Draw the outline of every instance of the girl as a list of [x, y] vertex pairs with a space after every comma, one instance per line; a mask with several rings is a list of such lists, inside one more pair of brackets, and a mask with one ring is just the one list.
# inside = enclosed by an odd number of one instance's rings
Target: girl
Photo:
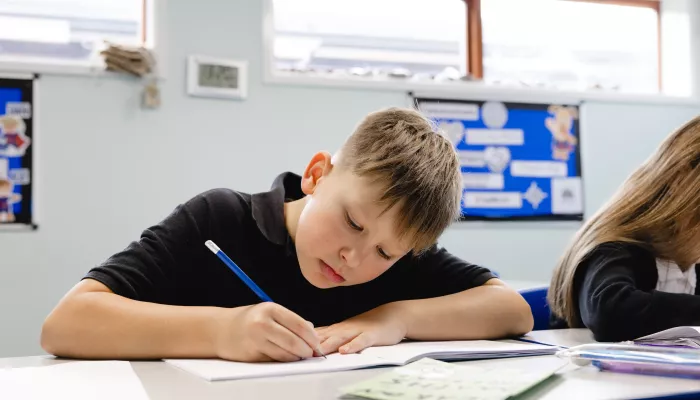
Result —
[[700, 117], [696, 117], [674, 132], [659, 146], [655, 153], [628, 178], [613, 198], [585, 223], [565, 252], [554, 272], [548, 297], [554, 316], [570, 327], [589, 327], [598, 341], [616, 341], [629, 340], [676, 326], [700, 324], [700, 293], [697, 282], [698, 268], [696, 264], [700, 258], [700, 130]]

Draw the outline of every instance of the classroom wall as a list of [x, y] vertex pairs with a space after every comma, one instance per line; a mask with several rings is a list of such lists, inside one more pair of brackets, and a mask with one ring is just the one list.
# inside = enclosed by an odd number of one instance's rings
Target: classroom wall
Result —
[[[257, 0], [169, 1], [161, 22], [167, 25], [167, 80], [161, 83], [163, 106], [158, 110], [139, 110], [138, 86], [129, 79], [45, 75], [40, 78], [37, 149], [37, 207], [40, 229], [33, 232], [0, 232], [0, 357], [42, 354], [38, 344], [41, 322], [57, 301], [90, 268], [137, 237], [142, 229], [162, 219], [175, 205], [204, 190], [214, 187], [230, 187], [250, 192], [266, 190], [276, 174], [284, 170], [301, 171], [309, 157], [318, 149], [335, 150], [363, 115], [380, 107], [405, 104], [404, 94], [395, 92], [285, 86], [262, 83], [261, 1]], [[584, 106], [582, 121], [582, 148], [587, 210], [598, 207], [633, 167], [642, 161], [668, 131], [696, 113], [697, 107], [638, 105], [614, 103], [589, 103]], [[578, 225], [569, 223], [536, 224], [528, 223], [475, 224], [458, 224], [444, 235], [441, 242], [458, 256], [494, 268], [506, 279], [547, 280], [558, 254]], [[250, 63], [249, 100], [241, 102], [189, 98], [185, 92], [185, 57], [190, 53], [247, 58]]]

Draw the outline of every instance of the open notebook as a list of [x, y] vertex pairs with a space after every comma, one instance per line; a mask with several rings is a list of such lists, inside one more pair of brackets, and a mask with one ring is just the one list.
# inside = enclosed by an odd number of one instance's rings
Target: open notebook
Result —
[[671, 346], [684, 346], [696, 348], [700, 348], [700, 327], [682, 326], [672, 328], [649, 335], [634, 340], [635, 343], [644, 344], [649, 344]]
[[165, 359], [167, 363], [210, 381], [304, 374], [340, 371], [382, 366], [400, 366], [427, 357], [444, 360], [465, 360], [544, 355], [554, 354], [558, 348], [549, 345], [509, 343], [491, 341], [446, 341], [444, 342], [406, 342], [391, 346], [369, 348], [358, 354], [341, 355], [336, 353], [328, 355], [326, 359], [320, 357], [289, 363], [246, 363], [207, 359]]

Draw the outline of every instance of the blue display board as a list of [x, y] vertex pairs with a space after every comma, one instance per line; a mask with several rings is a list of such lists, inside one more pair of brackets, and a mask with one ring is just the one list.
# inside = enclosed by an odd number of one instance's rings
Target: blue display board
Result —
[[32, 213], [32, 188], [33, 168], [32, 164], [33, 142], [33, 121], [32, 116], [34, 79], [8, 79], [0, 78], [0, 226], [17, 225], [25, 225], [35, 228]]
[[434, 121], [439, 129], [451, 140], [459, 154], [464, 186], [462, 201], [462, 220], [583, 220], [583, 196], [580, 155], [579, 107], [575, 105], [518, 103], [491, 101], [478, 101], [414, 97], [416, 108]]

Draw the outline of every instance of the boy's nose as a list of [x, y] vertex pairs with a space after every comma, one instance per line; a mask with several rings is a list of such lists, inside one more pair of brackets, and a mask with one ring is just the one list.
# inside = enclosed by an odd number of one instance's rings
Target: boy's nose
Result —
[[345, 265], [350, 268], [354, 268], [358, 266], [361, 262], [362, 258], [360, 252], [357, 248], [346, 248], [342, 249], [340, 255]]

